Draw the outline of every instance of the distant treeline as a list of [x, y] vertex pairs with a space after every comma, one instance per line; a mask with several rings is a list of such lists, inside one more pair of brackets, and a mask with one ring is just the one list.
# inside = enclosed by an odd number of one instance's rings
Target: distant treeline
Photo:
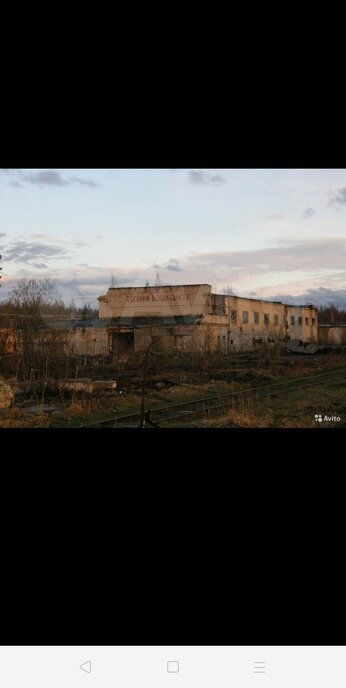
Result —
[[17, 325], [31, 322], [32, 325], [39, 325], [51, 319], [62, 320], [80, 320], [94, 318], [98, 318], [98, 309], [91, 307], [90, 303], [77, 307], [72, 299], [69, 306], [65, 305], [60, 296], [54, 282], [48, 279], [41, 280], [31, 279], [23, 279], [14, 285], [7, 299], [0, 302], [0, 327], [5, 327], [12, 324]]
[[333, 305], [329, 305], [331, 306], [322, 307], [318, 309], [318, 322], [322, 324], [323, 323], [339, 323], [341, 322], [346, 323], [346, 310], [337, 307]]
[[57, 320], [82, 320], [98, 318], [99, 314], [98, 308], [92, 308], [90, 304], [86, 304], [80, 307], [72, 306], [66, 306], [63, 302], [51, 304], [46, 304], [37, 311], [14, 306], [12, 302], [6, 301], [0, 302], [0, 327], [9, 325], [9, 321], [17, 316], [30, 317], [46, 320], [52, 319]]

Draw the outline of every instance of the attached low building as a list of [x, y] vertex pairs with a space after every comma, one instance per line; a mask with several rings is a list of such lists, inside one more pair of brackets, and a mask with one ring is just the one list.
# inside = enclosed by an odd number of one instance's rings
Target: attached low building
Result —
[[346, 345], [346, 323], [331, 323], [327, 324], [323, 323], [319, 325], [319, 340], [322, 344], [329, 345]]

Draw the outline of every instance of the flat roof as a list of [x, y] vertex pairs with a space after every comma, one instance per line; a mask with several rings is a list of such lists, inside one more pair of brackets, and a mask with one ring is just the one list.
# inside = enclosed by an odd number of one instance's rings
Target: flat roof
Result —
[[[257, 298], [242, 296], [235, 294], [221, 294], [212, 292], [212, 296], [216, 296], [226, 298], [232, 298], [243, 299], [249, 301], [268, 303], [275, 303], [275, 304], [288, 306], [292, 308], [317, 308], [317, 306], [313, 304], [292, 304], [280, 301], [274, 300]], [[178, 288], [201, 287], [208, 287], [212, 290], [212, 285], [205, 283], [200, 283], [196, 284], [183, 284], [163, 285], [157, 286], [155, 285], [146, 287], [145, 285], [138, 287], [109, 287], [107, 293], [112, 290], [132, 290], [155, 289], [174, 289]], [[104, 294], [96, 298], [99, 300], [104, 299], [107, 295]]]
[[342, 323], [338, 322], [334, 323], [319, 323], [319, 327], [333, 328], [336, 327], [346, 327], [346, 322]]
[[234, 298], [243, 299], [249, 301], [254, 301], [266, 303], [275, 303], [275, 304], [288, 306], [294, 308], [317, 308], [317, 306], [311, 303], [307, 304], [292, 304], [280, 301], [272, 300], [268, 299], [264, 299], [235, 295], [237, 294], [225, 294], [227, 295], [220, 294], [216, 294], [216, 295], [225, 297], [230, 298]]
[[203, 286], [207, 286], [211, 288], [211, 284], [202, 283], [198, 283], [200, 284], [185, 284], [163, 285], [159, 285], [161, 286], [153, 285], [145, 286], [145, 285], [138, 287], [109, 287], [108, 290], [133, 289], [158, 289], [189, 287]]

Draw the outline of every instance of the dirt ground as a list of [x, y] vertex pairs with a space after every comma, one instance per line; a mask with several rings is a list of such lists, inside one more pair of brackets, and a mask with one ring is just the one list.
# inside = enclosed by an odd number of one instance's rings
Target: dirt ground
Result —
[[[220, 355], [211, 357], [201, 365], [195, 365], [189, 360], [178, 358], [149, 362], [145, 396], [145, 409], [152, 409], [199, 399], [236, 392], [241, 393], [239, 402], [221, 415], [209, 413], [187, 421], [175, 422], [174, 426], [212, 427], [346, 427], [346, 355], [333, 353], [313, 356], [283, 355], [277, 358], [269, 358], [240, 354], [230, 357]], [[78, 427], [110, 418], [139, 412], [141, 405], [143, 377], [142, 358], [104, 366], [91, 362], [84, 372], [90, 380], [114, 379], [117, 383], [116, 389], [90, 394], [86, 390], [73, 393], [60, 390], [51, 381], [30, 383], [13, 379], [7, 380], [12, 385], [15, 395], [11, 408], [0, 412], [0, 428], [17, 427]], [[322, 374], [336, 369], [341, 372], [305, 387], [303, 383], [311, 376]], [[278, 383], [266, 398], [258, 396], [257, 388]], [[301, 381], [301, 387], [282, 385], [288, 381]]]

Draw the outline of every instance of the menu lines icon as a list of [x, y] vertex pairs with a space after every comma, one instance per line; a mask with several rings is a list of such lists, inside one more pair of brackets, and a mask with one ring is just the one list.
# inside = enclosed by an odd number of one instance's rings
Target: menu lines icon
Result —
[[253, 672], [256, 674], [262, 674], [266, 673], [266, 662], [264, 661], [254, 661], [253, 664]]

